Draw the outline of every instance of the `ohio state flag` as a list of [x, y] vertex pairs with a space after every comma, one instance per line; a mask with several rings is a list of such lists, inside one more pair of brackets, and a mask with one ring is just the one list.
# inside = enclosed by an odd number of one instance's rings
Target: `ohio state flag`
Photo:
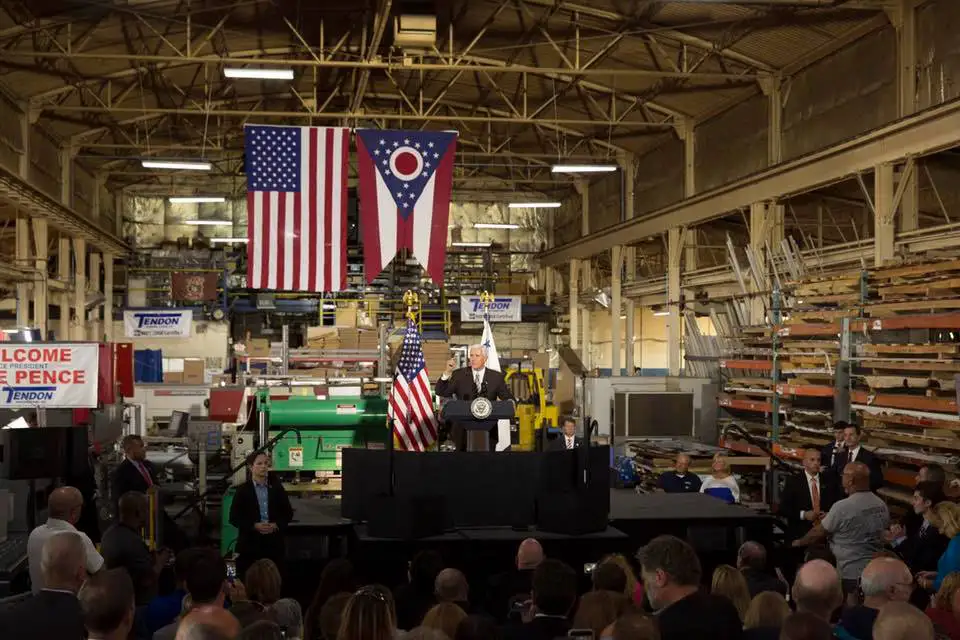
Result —
[[372, 282], [401, 249], [408, 248], [436, 285], [443, 282], [454, 159], [457, 136], [454, 132], [376, 130], [357, 130], [359, 211], [367, 282]]

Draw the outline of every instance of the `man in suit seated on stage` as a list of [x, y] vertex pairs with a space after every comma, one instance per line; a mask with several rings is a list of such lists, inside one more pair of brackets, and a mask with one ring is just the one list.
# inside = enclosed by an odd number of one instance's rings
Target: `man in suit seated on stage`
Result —
[[562, 434], [551, 441], [547, 447], [547, 451], [559, 451], [576, 449], [581, 447], [584, 440], [576, 435], [576, 422], [572, 417], [566, 417], [562, 423]]
[[791, 540], [799, 539], [808, 533], [815, 523], [822, 519], [839, 496], [839, 489], [830, 475], [821, 473], [821, 452], [813, 448], [809, 448], [804, 451], [802, 464], [804, 469], [802, 474], [789, 476], [785, 481], [779, 504], [779, 515], [787, 520], [787, 534]]
[[[469, 367], [455, 369], [457, 363], [453, 358], [448, 362], [446, 370], [436, 384], [436, 394], [441, 397], [470, 401], [478, 397], [484, 397], [491, 401], [506, 400], [514, 400], [503, 373], [486, 368], [487, 350], [485, 346], [477, 344], [469, 348]], [[460, 452], [466, 450], [467, 433], [463, 426], [455, 423], [450, 431], [451, 437]], [[496, 429], [491, 429], [490, 437], [491, 441], [490, 449], [494, 449], [497, 436]]]

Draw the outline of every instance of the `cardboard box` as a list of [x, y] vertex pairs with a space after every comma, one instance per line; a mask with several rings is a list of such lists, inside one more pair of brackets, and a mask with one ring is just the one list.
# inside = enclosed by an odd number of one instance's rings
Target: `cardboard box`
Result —
[[256, 338], [247, 341], [246, 350], [246, 355], [252, 357], [262, 358], [270, 356], [270, 343], [268, 339]]
[[201, 359], [185, 359], [184, 364], [182, 380], [184, 384], [196, 384], [201, 385], [205, 383], [205, 362]]
[[339, 304], [335, 312], [336, 316], [336, 320], [335, 323], [337, 327], [341, 327], [356, 328], [358, 321], [358, 312], [357, 303], [352, 302], [342, 307]]
[[183, 377], [183, 371], [165, 371], [163, 374], [163, 384], [181, 384], [184, 382]]

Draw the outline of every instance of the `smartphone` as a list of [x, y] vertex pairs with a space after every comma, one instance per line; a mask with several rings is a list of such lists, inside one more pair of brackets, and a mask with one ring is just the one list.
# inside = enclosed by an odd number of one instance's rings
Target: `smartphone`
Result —
[[236, 564], [233, 561], [227, 562], [227, 576], [228, 580], [232, 583], [236, 578]]
[[585, 563], [583, 569], [584, 574], [590, 575], [596, 569], [597, 563]]
[[573, 629], [568, 632], [567, 637], [570, 638], [580, 638], [592, 640], [595, 638], [593, 630], [589, 629]]

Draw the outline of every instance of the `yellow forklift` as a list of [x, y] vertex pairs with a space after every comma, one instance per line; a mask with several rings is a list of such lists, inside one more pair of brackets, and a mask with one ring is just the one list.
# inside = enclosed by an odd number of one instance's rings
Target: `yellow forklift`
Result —
[[547, 402], [547, 392], [543, 370], [533, 367], [531, 362], [527, 367], [522, 360], [519, 364], [510, 365], [505, 375], [505, 379], [516, 400], [516, 411], [519, 427], [519, 442], [511, 447], [516, 450], [534, 451], [538, 430], [542, 428], [559, 429], [559, 412], [556, 406]]

